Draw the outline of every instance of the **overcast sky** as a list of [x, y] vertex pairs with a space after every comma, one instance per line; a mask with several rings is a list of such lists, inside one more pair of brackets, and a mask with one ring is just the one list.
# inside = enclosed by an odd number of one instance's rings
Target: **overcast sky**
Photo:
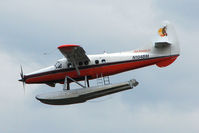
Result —
[[[91, 133], [103, 133], [118, 132], [130, 133], [134, 132], [139, 133], [178, 133], [198, 133], [199, 129], [198, 125], [199, 121], [199, 104], [198, 69], [199, 65], [198, 58], [198, 45], [199, 25], [198, 8], [199, 2], [196, 0], [187, 0], [177, 1], [169, 0], [165, 1], [155, 0], [94, 0], [27, 0], [0, 0], [0, 57], [1, 61], [0, 78], [0, 132], [5, 133], [45, 133], [63, 133], [67, 132], [74, 133], [82, 132]], [[159, 68], [155, 66], [147, 67], [113, 76], [111, 78], [112, 83], [126, 81], [132, 78], [136, 78], [140, 84], [134, 89], [91, 101], [86, 103], [67, 106], [54, 106], [44, 105], [35, 99], [35, 95], [45, 92], [61, 90], [61, 85], [51, 88], [45, 85], [26, 85], [26, 91], [24, 96], [22, 84], [18, 82], [20, 71], [20, 64], [22, 64], [26, 74], [43, 67], [54, 64], [56, 60], [63, 57], [56, 48], [63, 44], [79, 44], [90, 54], [106, 52], [118, 52], [137, 48], [152, 42], [153, 35], [157, 34], [158, 27], [163, 20], [168, 20], [173, 23], [177, 32], [181, 47], [181, 56], [171, 65], [165, 68]]]

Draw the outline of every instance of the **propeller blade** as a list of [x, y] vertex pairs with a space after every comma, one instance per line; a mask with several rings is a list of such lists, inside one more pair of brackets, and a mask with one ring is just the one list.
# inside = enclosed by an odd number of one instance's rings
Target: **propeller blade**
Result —
[[21, 71], [20, 75], [23, 81], [24, 78], [22, 66], [20, 64]]
[[23, 82], [23, 89], [25, 95], [25, 81], [24, 77], [23, 70], [22, 66], [20, 65], [21, 72], [20, 73], [21, 79], [19, 81]]
[[23, 82], [23, 86], [24, 96], [25, 94], [25, 82]]

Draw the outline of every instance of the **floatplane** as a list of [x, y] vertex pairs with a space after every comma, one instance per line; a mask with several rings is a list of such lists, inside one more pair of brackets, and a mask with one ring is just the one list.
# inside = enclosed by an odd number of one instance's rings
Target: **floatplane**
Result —
[[[41, 69], [28, 74], [24, 74], [21, 66], [21, 78], [19, 81], [29, 84], [45, 84], [51, 87], [55, 87], [57, 83], [63, 84], [63, 90], [55, 92], [48, 93], [37, 95], [36, 98], [43, 103], [47, 104], [56, 105], [63, 105], [86, 102], [88, 100], [111, 94], [126, 90], [131, 89], [137, 86], [138, 82], [134, 79], [128, 81], [115, 84], [110, 84], [109, 76], [113, 75], [127, 71], [153, 65], [157, 65], [159, 67], [165, 67], [173, 63], [180, 54], [180, 50], [179, 45], [174, 28], [169, 22], [165, 22], [158, 28], [157, 33], [156, 40], [152, 43], [141, 48], [133, 50], [123, 52], [115, 53], [107, 53], [91, 55], [87, 55], [84, 49], [80, 45], [72, 44], [68, 44], [62, 45], [58, 47], [59, 51], [63, 54], [64, 58], [57, 60], [55, 64], [46, 68]], [[90, 86], [89, 81], [93, 79], [100, 79], [101, 85], [94, 86]], [[77, 84], [81, 87], [77, 89], [71, 89], [69, 84], [73, 82]], [[78, 81], [84, 81], [84, 84], [83, 84]]]

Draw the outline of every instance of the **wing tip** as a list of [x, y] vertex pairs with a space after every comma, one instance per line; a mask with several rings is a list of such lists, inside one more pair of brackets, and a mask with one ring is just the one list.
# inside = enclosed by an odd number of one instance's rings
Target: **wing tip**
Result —
[[80, 47], [80, 45], [74, 44], [65, 44], [60, 46], [59, 45], [58, 49], [69, 47]]

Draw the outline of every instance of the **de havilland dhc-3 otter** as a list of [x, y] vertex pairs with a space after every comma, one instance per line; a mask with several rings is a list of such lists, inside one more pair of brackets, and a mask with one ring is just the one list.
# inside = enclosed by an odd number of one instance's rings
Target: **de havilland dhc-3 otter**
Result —
[[[45, 84], [54, 87], [56, 83], [63, 84], [63, 90], [55, 92], [48, 93], [37, 95], [36, 98], [41, 102], [46, 104], [57, 105], [63, 105], [86, 102], [88, 100], [111, 94], [130, 89], [138, 85], [138, 82], [134, 79], [124, 82], [116, 84], [110, 84], [109, 76], [112, 75], [131, 70], [148, 66], [152, 65], [156, 65], [159, 67], [165, 67], [173, 63], [180, 54], [180, 50], [179, 45], [175, 31], [172, 25], [166, 20], [157, 31], [156, 40], [152, 42], [152, 43], [141, 48], [124, 52], [114, 53], [107, 53], [91, 55], [86, 55], [86, 53], [82, 47], [78, 45], [74, 44], [67, 44], [59, 46], [58, 48], [65, 58], [57, 60], [56, 64], [40, 70], [28, 74], [24, 74], [21, 66], [21, 78], [19, 81], [29, 84]], [[70, 89], [70, 83], [73, 82], [77, 84], [81, 87], [77, 89]], [[89, 81], [93, 79], [97, 79], [98, 85], [94, 86], [90, 86]], [[84, 81], [84, 84], [82, 84], [78, 81]]]

